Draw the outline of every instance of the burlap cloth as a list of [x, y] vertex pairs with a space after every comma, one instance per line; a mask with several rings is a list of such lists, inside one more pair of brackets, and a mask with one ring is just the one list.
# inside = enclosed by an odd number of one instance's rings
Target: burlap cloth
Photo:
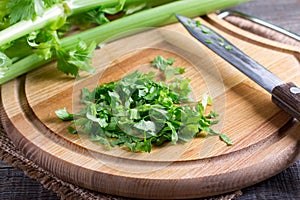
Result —
[[[51, 190], [58, 195], [61, 199], [81, 199], [126, 200], [126, 198], [113, 196], [99, 193], [85, 189], [64, 181], [55, 176], [50, 172], [47, 171], [40, 167], [30, 160], [25, 157], [14, 145], [8, 137], [0, 121], [0, 159], [17, 168], [21, 169], [29, 177], [38, 181], [47, 189]], [[292, 166], [278, 175], [270, 179], [251, 187], [247, 188], [242, 191], [238, 191], [231, 193], [205, 199], [214, 200], [223, 200], [240, 199], [244, 200], [261, 199], [292, 199], [290, 200], [300, 199], [300, 160]], [[276, 32], [256, 25], [246, 20], [234, 17], [228, 17], [227, 20], [245, 29], [271, 39], [294, 45], [299, 45], [299, 42], [295, 41]]]

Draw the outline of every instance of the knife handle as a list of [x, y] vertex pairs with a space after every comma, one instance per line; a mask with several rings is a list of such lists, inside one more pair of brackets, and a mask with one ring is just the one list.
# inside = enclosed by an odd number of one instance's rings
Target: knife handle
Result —
[[296, 84], [289, 82], [291, 83], [286, 83], [282, 85], [276, 86], [272, 91], [272, 99], [273, 103], [274, 103], [283, 110], [300, 121], [300, 88], [295, 85]]

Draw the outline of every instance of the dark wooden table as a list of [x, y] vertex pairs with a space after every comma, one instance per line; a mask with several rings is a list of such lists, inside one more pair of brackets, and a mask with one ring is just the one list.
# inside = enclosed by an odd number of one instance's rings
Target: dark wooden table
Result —
[[[298, 34], [300, 34], [300, 0], [286, 0], [282, 1], [274, 0], [253, 0], [235, 7], [234, 9], [260, 18], [281, 26]], [[0, 162], [0, 199], [58, 199], [56, 194], [43, 188], [40, 183], [27, 177], [21, 170], [16, 169], [9, 165], [1, 161]], [[271, 199], [268, 197], [259, 198], [259, 195], [251, 195], [251, 192], [258, 192], [259, 189], [270, 182], [280, 180], [275, 177], [267, 181], [266, 183], [247, 188], [244, 192], [248, 193], [247, 198], [238, 198], [241, 199], [252, 199], [255, 197], [259, 199]], [[298, 176], [298, 181], [300, 178], [300, 162], [278, 175], [281, 179], [293, 172], [293, 176]], [[299, 189], [300, 185], [296, 185], [293, 189]], [[288, 189], [282, 191], [287, 193]], [[273, 195], [272, 199], [277, 199]], [[283, 187], [279, 185], [278, 187]], [[300, 195], [298, 197], [300, 200]], [[299, 184], [299, 182], [295, 183]]]

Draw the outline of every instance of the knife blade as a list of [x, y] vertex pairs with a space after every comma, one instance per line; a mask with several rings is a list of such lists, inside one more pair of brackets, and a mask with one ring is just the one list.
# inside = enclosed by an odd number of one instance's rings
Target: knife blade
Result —
[[178, 20], [187, 30], [191, 35], [207, 47], [225, 60], [247, 76], [271, 94], [273, 103], [274, 103], [283, 110], [300, 121], [300, 89], [293, 83], [287, 83], [282, 80], [263, 66], [256, 61], [251, 58], [230, 42], [222, 36], [210, 28], [204, 25], [200, 22], [184, 16], [177, 14], [175, 14]]

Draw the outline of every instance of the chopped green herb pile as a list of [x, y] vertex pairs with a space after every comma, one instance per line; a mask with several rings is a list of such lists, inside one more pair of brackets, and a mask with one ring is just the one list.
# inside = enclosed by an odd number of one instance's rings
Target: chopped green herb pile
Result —
[[[189, 96], [191, 92], [190, 81], [188, 78], [180, 78], [174, 73], [170, 83], [154, 81], [155, 72], [145, 73], [136, 71], [127, 75], [117, 82], [112, 82], [97, 86], [92, 92], [87, 89], [82, 89], [82, 98], [81, 102], [87, 105], [78, 113], [73, 115], [67, 112], [65, 108], [56, 111], [57, 116], [64, 121], [72, 120], [75, 128], [68, 127], [69, 133], [81, 133], [88, 134], [91, 140], [109, 147], [120, 146], [126, 146], [130, 151], [135, 152], [141, 151], [150, 152], [153, 145], [158, 146], [171, 141], [174, 145], [178, 142], [187, 142], [198, 135], [201, 131], [211, 135], [215, 135], [219, 136], [221, 140], [229, 145], [233, 145], [228, 136], [214, 131], [210, 126], [217, 123], [216, 118], [217, 114], [211, 111], [209, 114], [204, 114], [207, 107], [211, 103], [211, 99], [208, 95], [204, 94], [201, 100], [193, 105], [189, 105]], [[166, 59], [159, 55], [153, 60], [152, 65], [162, 70], [166, 73], [171, 68], [176, 72], [179, 69], [181, 75], [184, 71], [183, 68], [177, 68], [173, 68], [174, 59]]]

